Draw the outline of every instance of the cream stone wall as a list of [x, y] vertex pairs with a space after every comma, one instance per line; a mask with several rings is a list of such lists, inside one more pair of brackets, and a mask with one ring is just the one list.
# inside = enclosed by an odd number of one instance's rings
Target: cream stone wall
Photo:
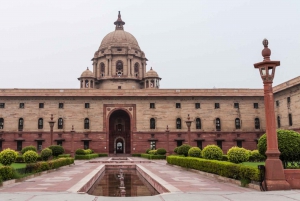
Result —
[[[1, 98], [0, 102], [5, 102], [5, 108], [0, 109], [0, 117], [5, 119], [4, 131], [17, 131], [18, 127], [18, 118], [24, 118], [24, 127], [23, 131], [49, 131], [49, 125], [50, 115], [53, 114], [56, 122], [54, 129], [56, 132], [70, 131], [73, 124], [77, 132], [84, 132], [84, 119], [89, 117], [90, 123], [90, 129], [87, 131], [103, 131], [103, 104], [136, 104], [137, 131], [146, 132], [164, 132], [168, 124], [170, 130], [179, 132], [187, 130], [185, 121], [189, 113], [192, 120], [197, 117], [201, 118], [202, 127], [201, 131], [215, 131], [215, 118], [221, 118], [221, 131], [235, 131], [235, 118], [241, 118], [241, 128], [237, 131], [255, 131], [254, 126], [254, 118], [259, 117], [262, 131], [265, 127], [264, 116], [263, 97], [166, 97], [73, 97], [55, 98], [51, 97], [47, 98], [14, 98]], [[57, 122], [58, 118], [63, 118], [64, 122], [64, 129], [57, 129]], [[39, 117], [44, 119], [44, 129], [37, 129]], [[150, 129], [150, 118], [156, 118], [156, 129]], [[181, 118], [182, 129], [176, 129], [176, 118]], [[240, 109], [233, 108], [234, 102], [239, 102]], [[199, 131], [195, 127], [195, 122], [192, 123], [191, 131]], [[259, 108], [254, 110], [253, 106], [254, 101], [259, 104]], [[214, 103], [220, 103], [220, 109], [214, 109]], [[200, 103], [201, 109], [195, 109], [195, 103]], [[64, 109], [58, 108], [59, 103], [64, 103]], [[19, 108], [19, 103], [24, 103], [26, 108]], [[155, 109], [150, 109], [150, 103], [155, 103]], [[181, 103], [181, 108], [175, 108], [175, 103]], [[44, 103], [44, 108], [39, 109], [39, 103]], [[90, 103], [90, 108], [85, 109], [85, 103]]]

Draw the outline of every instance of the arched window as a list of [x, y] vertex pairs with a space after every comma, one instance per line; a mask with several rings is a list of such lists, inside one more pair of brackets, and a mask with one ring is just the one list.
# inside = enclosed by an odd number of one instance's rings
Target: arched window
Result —
[[89, 81], [87, 80], [85, 80], [85, 88], [88, 88], [89, 86]]
[[18, 129], [19, 131], [23, 130], [24, 122], [23, 118], [19, 118], [18, 125]]
[[236, 129], [240, 129], [241, 127], [241, 123], [239, 118], [236, 118], [235, 121], [235, 127]]
[[84, 120], [84, 129], [89, 129], [89, 120], [90, 119], [86, 118]]
[[123, 75], [123, 65], [122, 61], [117, 61], [116, 66], [116, 75], [119, 76], [119, 77]]
[[196, 118], [196, 129], [201, 129], [201, 119], [200, 118]]
[[182, 119], [178, 118], [176, 120], [176, 127], [177, 129], [181, 129], [181, 120]]
[[220, 118], [216, 118], [215, 122], [216, 126], [216, 130], [219, 131], [221, 130], [221, 125]]
[[138, 77], [139, 71], [139, 63], [135, 63], [134, 66], [134, 73], [136, 77]]
[[255, 118], [255, 129], [260, 129], [260, 122], [259, 118]]
[[105, 67], [104, 63], [101, 63], [100, 66], [101, 76], [104, 77], [105, 73]]
[[280, 116], [277, 116], [277, 125], [279, 129], [281, 126]]
[[4, 119], [2, 118], [0, 118], [0, 129], [4, 129]]
[[39, 118], [38, 121], [38, 129], [43, 129], [43, 118]]
[[64, 119], [60, 118], [58, 120], [58, 129], [63, 129], [63, 120]]
[[81, 80], [81, 88], [83, 88], [83, 80]]
[[150, 120], [150, 129], [155, 129], [156, 125], [155, 124], [155, 120], [156, 119], [152, 118]]
[[91, 81], [91, 88], [93, 88], [93, 81]]

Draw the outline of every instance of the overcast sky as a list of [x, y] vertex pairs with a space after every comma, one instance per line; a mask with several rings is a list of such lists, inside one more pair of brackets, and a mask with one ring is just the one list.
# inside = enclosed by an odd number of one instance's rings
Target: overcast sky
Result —
[[238, 0], [234, 1], [168, 0], [152, 0], [145, 1], [115, 0], [103, 1], [97, 0], [81, 1], [77, 0], [63, 1], [59, 0], [43, 1], [19, 0], [7, 1], [1, 0], [0, 8], [0, 88], [79, 88], [79, 83], [77, 79], [88, 66], [92, 69], [91, 59], [98, 48], [104, 36], [115, 29], [113, 22], [117, 19], [119, 9], [125, 23], [124, 30], [129, 32], [135, 36], [141, 49], [145, 52], [148, 61], [147, 70], [153, 67], [162, 79], [160, 88], [262, 88], [262, 82], [257, 69], [254, 69], [253, 64], [262, 61], [261, 50], [263, 49], [262, 40], [266, 37], [269, 41], [269, 47], [272, 51], [271, 60], [280, 60], [281, 64], [275, 75], [274, 86], [300, 75], [300, 1], [295, 0], [279, 1], [274, 0], [254, 1]]

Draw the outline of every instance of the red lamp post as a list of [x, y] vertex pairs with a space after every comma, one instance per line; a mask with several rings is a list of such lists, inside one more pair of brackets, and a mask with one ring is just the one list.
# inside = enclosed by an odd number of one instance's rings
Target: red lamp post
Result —
[[192, 121], [191, 122], [190, 117], [188, 113], [188, 118], [187, 119], [189, 120], [185, 121], [188, 128], [188, 143], [190, 146], [190, 129]]
[[260, 74], [263, 81], [264, 87], [264, 99], [266, 122], [267, 147], [266, 154], [267, 158], [265, 164], [266, 170], [265, 175], [265, 179], [264, 183], [268, 190], [287, 190], [291, 189], [290, 184], [286, 181], [285, 177], [282, 163], [279, 158], [280, 152], [278, 149], [278, 145], [275, 120], [274, 102], [272, 85], [275, 73], [276, 67], [280, 65], [280, 61], [271, 61], [270, 59], [271, 51], [268, 47], [268, 40], [264, 38], [263, 42], [264, 48], [262, 51], [262, 55], [265, 59], [261, 62], [254, 64], [254, 67], [259, 69]]
[[49, 121], [50, 129], [50, 145], [53, 145], [53, 129], [55, 122], [53, 119], [53, 114], [51, 114], [51, 120]]
[[166, 128], [167, 142], [167, 154], [168, 156], [170, 152], [169, 147], [169, 131], [168, 124]]
[[71, 156], [74, 157], [75, 157], [74, 152], [74, 134], [75, 132], [74, 127], [72, 124], [71, 137]]

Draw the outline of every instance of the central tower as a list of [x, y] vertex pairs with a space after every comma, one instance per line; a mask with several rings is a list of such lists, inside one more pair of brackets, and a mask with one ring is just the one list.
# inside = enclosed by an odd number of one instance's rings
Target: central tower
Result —
[[125, 22], [121, 19], [121, 15], [119, 11], [118, 18], [114, 23], [115, 25], [115, 31], [112, 32], [106, 35], [103, 39], [98, 50], [95, 53], [92, 59], [93, 63], [93, 71], [95, 82], [95, 88], [102, 89], [137, 89], [144, 88], [144, 79], [146, 72], [146, 63], [147, 59], [143, 51], [141, 50], [137, 41], [133, 35], [125, 31], [124, 32], [124, 28]]

